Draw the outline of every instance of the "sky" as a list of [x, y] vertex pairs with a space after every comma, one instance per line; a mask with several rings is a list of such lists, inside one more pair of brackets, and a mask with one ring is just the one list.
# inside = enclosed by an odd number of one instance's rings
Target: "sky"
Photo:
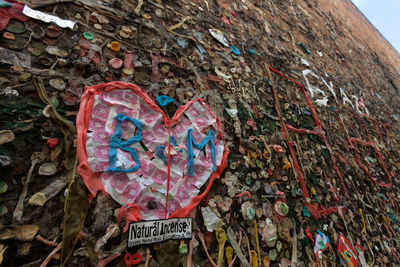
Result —
[[400, 54], [400, 0], [351, 0], [365, 16], [380, 32]]

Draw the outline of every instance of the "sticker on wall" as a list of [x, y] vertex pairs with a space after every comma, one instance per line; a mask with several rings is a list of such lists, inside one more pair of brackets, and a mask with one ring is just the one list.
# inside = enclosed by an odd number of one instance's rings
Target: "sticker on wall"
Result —
[[162, 242], [168, 240], [185, 240], [192, 239], [192, 233], [193, 227], [192, 218], [173, 218], [171, 219], [163, 220], [147, 221], [137, 222], [129, 224], [128, 242], [127, 247], [132, 247], [141, 245], [157, 243]]

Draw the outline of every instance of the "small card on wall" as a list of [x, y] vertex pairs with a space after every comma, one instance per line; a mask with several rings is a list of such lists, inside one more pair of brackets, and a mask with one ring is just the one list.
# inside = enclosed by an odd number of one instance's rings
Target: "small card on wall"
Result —
[[129, 230], [128, 241], [127, 248], [131, 247], [162, 242], [168, 240], [179, 240], [192, 239], [193, 223], [192, 218], [173, 218], [171, 219], [161, 220], [145, 221], [137, 222], [129, 224]]

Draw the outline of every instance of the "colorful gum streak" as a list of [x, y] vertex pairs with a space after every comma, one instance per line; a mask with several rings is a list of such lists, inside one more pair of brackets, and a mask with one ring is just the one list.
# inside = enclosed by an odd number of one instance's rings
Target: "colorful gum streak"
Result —
[[248, 159], [250, 160], [254, 160], [258, 159], [262, 160], [264, 159], [268, 161], [272, 158], [271, 157], [267, 150], [266, 151], [265, 149], [263, 153], [254, 153], [248, 150], [247, 155]]

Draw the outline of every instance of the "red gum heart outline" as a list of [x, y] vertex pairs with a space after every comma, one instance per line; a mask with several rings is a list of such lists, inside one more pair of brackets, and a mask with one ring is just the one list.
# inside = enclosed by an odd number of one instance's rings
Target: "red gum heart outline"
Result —
[[[224, 139], [221, 122], [212, 111], [208, 105], [201, 99], [194, 99], [188, 102], [184, 106], [180, 106], [171, 119], [169, 119], [156, 103], [138, 86], [133, 84], [118, 81], [116, 82], [104, 83], [89, 87], [85, 87], [85, 91], [82, 97], [79, 111], [77, 117], [76, 123], [77, 127], [77, 154], [79, 162], [78, 171], [90, 193], [90, 199], [94, 198], [99, 190], [101, 190], [106, 193], [100, 179], [101, 172], [93, 172], [89, 165], [87, 160], [86, 143], [86, 136], [91, 118], [94, 99], [94, 95], [101, 95], [102, 93], [120, 89], [133, 91], [137, 96], [142, 97], [143, 101], [151, 108], [162, 115], [163, 119], [163, 125], [167, 128], [179, 123], [184, 112], [195, 102], [199, 101], [215, 116], [218, 127], [218, 131], [217, 138]], [[188, 217], [190, 213], [200, 202], [209, 191], [215, 179], [219, 178], [222, 173], [227, 166], [227, 157], [230, 151], [225, 144], [224, 152], [221, 160], [221, 164], [217, 167], [216, 171], [211, 174], [209, 178], [209, 182], [205, 190], [200, 194], [192, 198], [190, 204], [177, 210], [170, 214], [168, 218], [179, 217]], [[139, 213], [137, 218], [141, 218]]]
[[[290, 154], [293, 160], [293, 163], [297, 173], [298, 173], [301, 186], [303, 193], [304, 203], [307, 207], [312, 217], [316, 219], [320, 218], [323, 215], [328, 215], [333, 212], [337, 213], [339, 209], [344, 207], [342, 206], [337, 206], [329, 207], [325, 208], [320, 206], [316, 203], [312, 204], [306, 200], [310, 199], [303, 173], [302, 173], [293, 148], [293, 141], [288, 139], [285, 133], [285, 129], [288, 132], [296, 132], [300, 134], [307, 134], [316, 135], [320, 137], [324, 142], [327, 147], [331, 147], [323, 133], [322, 124], [318, 118], [316, 110], [307, 94], [303, 85], [295, 80], [268, 65], [269, 70], [275, 73], [280, 76], [285, 78], [294, 83], [301, 91], [306, 99], [309, 108], [312, 114], [313, 119], [317, 127], [316, 131], [295, 128], [288, 124], [281, 122], [281, 131], [283, 139], [287, 142]], [[347, 191], [340, 171], [336, 164], [336, 159], [334, 155], [330, 154], [332, 163], [336, 172], [339, 176], [346, 196], [347, 195]], [[278, 110], [278, 105], [275, 104], [275, 108], [277, 109], [277, 113], [281, 114], [280, 110]]]
[[[392, 187], [392, 175], [388, 171], [383, 160], [383, 156], [377, 147], [375, 143], [369, 135], [367, 127], [364, 121], [359, 117], [357, 113], [349, 107], [346, 108], [353, 114], [357, 120], [358, 120], [365, 131], [369, 141], [364, 140], [357, 138], [349, 136], [346, 131], [346, 137], [350, 145], [353, 150], [353, 155], [360, 169], [362, 169], [367, 176], [377, 185], [381, 187]], [[381, 167], [388, 178], [388, 182], [379, 182], [374, 178], [372, 176], [369, 172], [359, 156], [359, 153], [356, 147], [357, 145], [361, 145], [368, 146], [372, 147], [377, 157]], [[382, 139], [380, 131], [376, 123], [374, 125], [379, 134], [381, 139]]]
[[[362, 169], [374, 183], [381, 187], [391, 187], [392, 183], [392, 175], [387, 170], [382, 158], [383, 157], [373, 140], [368, 136], [369, 141], [361, 140], [357, 138], [351, 137], [348, 135], [347, 131], [344, 130], [347, 141], [354, 150], [353, 155], [360, 169]], [[322, 138], [325, 144], [330, 147], [330, 145], [323, 133], [322, 124], [318, 118], [316, 110], [306, 92], [304, 85], [300, 83], [270, 66], [268, 66], [269, 70], [283, 77], [294, 83], [302, 92], [311, 111], [314, 120], [317, 126], [317, 131], [312, 131], [305, 129], [297, 129], [288, 124], [282, 123], [282, 136], [284, 140], [288, 142], [289, 150], [298, 175], [299, 175], [305, 201], [305, 206], [307, 206], [311, 215], [317, 220], [322, 215], [327, 215], [333, 212], [338, 212], [339, 206], [324, 208], [316, 204], [312, 204], [308, 202], [309, 196], [304, 178], [297, 161], [293, 147], [293, 141], [289, 141], [283, 129], [296, 132], [300, 134], [309, 134], [316, 135]], [[378, 157], [381, 166], [388, 177], [389, 181], [388, 183], [380, 182], [374, 179], [362, 163], [358, 156], [354, 144], [360, 144], [370, 146], [373, 148]], [[345, 197], [347, 197], [347, 191], [340, 171], [336, 164], [336, 159], [331, 153], [331, 159], [335, 169], [341, 180], [345, 193]], [[345, 107], [354, 113], [354, 114], [361, 123], [361, 124], [366, 130], [366, 127], [359, 117], [350, 107]], [[345, 126], [339, 115], [339, 121], [343, 127]], [[379, 134], [379, 129], [375, 123], [375, 125]], [[262, 64], [264, 68], [266, 67]], [[279, 115], [278, 109], [277, 111]]]

